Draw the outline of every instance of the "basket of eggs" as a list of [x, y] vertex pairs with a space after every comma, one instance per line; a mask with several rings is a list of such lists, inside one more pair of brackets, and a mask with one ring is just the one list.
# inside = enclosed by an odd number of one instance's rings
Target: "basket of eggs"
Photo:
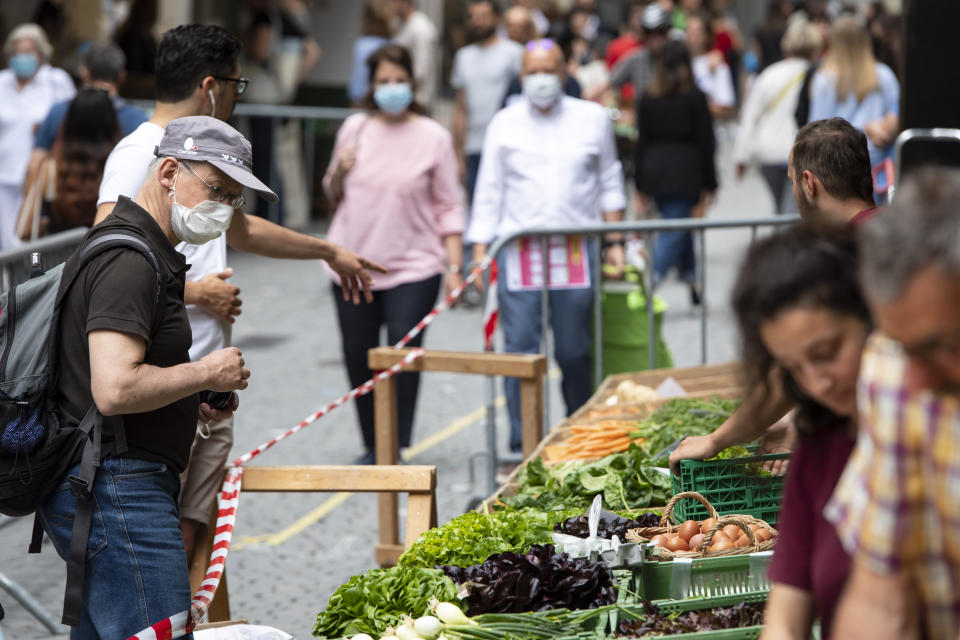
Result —
[[[674, 496], [665, 506], [659, 527], [632, 529], [626, 533], [627, 542], [651, 542], [654, 548], [649, 552], [649, 558], [656, 560], [669, 560], [682, 557], [699, 558], [738, 555], [769, 550], [775, 546], [778, 532], [766, 522], [749, 515], [737, 514], [721, 516], [716, 510], [701, 494], [694, 492], [684, 492]], [[688, 520], [680, 524], [673, 521], [673, 509], [678, 502], [685, 499], [694, 499], [702, 503], [711, 517], [702, 521]]]

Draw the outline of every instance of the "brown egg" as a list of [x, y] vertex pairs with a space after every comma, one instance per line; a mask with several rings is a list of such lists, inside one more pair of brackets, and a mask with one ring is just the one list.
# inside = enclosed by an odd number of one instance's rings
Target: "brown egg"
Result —
[[717, 529], [713, 536], [713, 543], [721, 539], [724, 539], [730, 542], [734, 542], [722, 531]]
[[705, 538], [705, 534], [700, 533], [691, 537], [688, 543], [690, 551], [696, 551]]
[[688, 544], [683, 538], [678, 535], [675, 535], [667, 540], [666, 545], [667, 549], [671, 551], [688, 551]]
[[665, 548], [667, 548], [667, 544], [668, 538], [665, 534], [658, 534], [651, 539], [651, 543], [655, 546]]
[[724, 537], [717, 540], [715, 539], [714, 543], [710, 548], [711, 551], [719, 551], [729, 549], [734, 547], [734, 544], [728, 539]]
[[687, 520], [679, 527], [678, 535], [686, 541], [689, 541], [695, 535], [701, 533], [699, 524], [693, 520]]
[[712, 518], [708, 518], [701, 522], [700, 529], [701, 533], [705, 534], [709, 532], [709, 531], [716, 523], [716, 519]]
[[734, 541], [743, 533], [739, 526], [730, 524], [723, 527], [722, 530], [730, 540]]
[[746, 534], [742, 533], [737, 540], [733, 543], [737, 547], [745, 547], [749, 546], [749, 540]]
[[761, 528], [754, 532], [756, 539], [761, 543], [766, 542], [772, 539], [772, 534], [767, 530]]

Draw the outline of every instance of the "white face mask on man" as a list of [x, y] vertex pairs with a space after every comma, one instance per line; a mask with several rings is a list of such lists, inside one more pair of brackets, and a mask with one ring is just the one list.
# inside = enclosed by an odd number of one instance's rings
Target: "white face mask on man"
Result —
[[190, 209], [176, 201], [176, 183], [179, 176], [179, 166], [170, 193], [172, 200], [171, 223], [175, 236], [183, 242], [195, 245], [201, 245], [217, 238], [229, 229], [234, 211], [233, 207], [227, 204], [209, 200], [202, 201]]
[[559, 76], [548, 73], [534, 73], [523, 77], [522, 88], [523, 93], [532, 104], [537, 107], [543, 109], [547, 109], [557, 102], [561, 94], [562, 89]]

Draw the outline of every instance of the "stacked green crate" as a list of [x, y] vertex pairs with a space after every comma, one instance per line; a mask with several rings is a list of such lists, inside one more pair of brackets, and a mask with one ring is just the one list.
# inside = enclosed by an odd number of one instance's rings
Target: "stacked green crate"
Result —
[[[685, 460], [680, 462], [680, 474], [671, 476], [673, 494], [694, 491], [704, 496], [721, 515], [746, 514], [765, 521], [772, 526], [776, 525], [781, 504], [784, 476], [771, 474], [763, 469], [764, 463], [787, 459], [790, 454], [767, 454], [746, 457], [707, 461]], [[698, 501], [685, 500], [678, 503], [674, 510], [675, 519], [679, 522], [690, 519], [700, 521], [710, 516]]]

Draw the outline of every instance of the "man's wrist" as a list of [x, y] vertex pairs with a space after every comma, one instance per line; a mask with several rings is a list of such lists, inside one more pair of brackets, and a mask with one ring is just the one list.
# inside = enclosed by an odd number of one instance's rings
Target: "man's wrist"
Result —
[[461, 265], [456, 263], [447, 264], [446, 271], [447, 274], [461, 274], [462, 270]]

